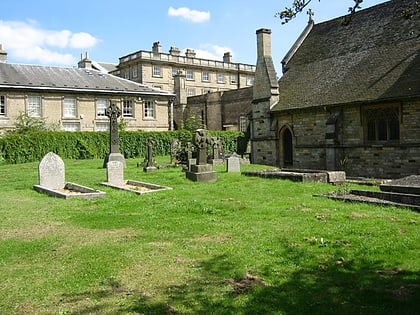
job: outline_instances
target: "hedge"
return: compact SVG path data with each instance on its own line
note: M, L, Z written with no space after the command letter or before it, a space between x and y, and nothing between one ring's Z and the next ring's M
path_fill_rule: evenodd
M16 134L8 134L0 138L0 160L13 164L40 161L44 155L50 152L54 152L64 159L99 159L104 158L109 152L109 132L49 132L40 132L22 135ZM157 156L166 155L170 155L170 144L176 137L184 146L188 141L192 141L192 132L183 130L181 131L151 132L138 131L132 132L119 132L119 138L120 152L127 158L134 158L145 157L147 153L147 144L149 137L154 141L153 154ZM234 131L210 131L211 137L219 137L223 139L223 144L225 152L232 152L237 151L237 137L244 135L240 132Z

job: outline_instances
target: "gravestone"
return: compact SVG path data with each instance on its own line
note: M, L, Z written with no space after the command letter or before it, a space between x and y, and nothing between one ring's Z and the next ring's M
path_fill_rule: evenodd
M51 196L68 199L69 198L84 198L89 199L104 196L105 193L91 188L74 183L66 182L65 179L65 168L63 160L56 154L52 152L48 152L43 158L39 164L38 168L39 184L34 186L35 190L45 193Z
M193 146L191 142L187 142L186 147L187 160L189 160L193 158Z
M126 162L123 155L120 153L119 148L118 124L118 119L121 115L121 111L115 103L111 103L109 107L106 109L105 114L110 120L110 153L105 157L103 168L107 167L107 163L110 161L120 161L123 165L123 167L126 167Z
M157 170L157 168L155 166L155 164L153 158L153 149L154 141L150 138L148 139L148 143L147 160L144 169L145 172L152 172Z
M209 135L207 130L203 129L199 129L194 132L193 138L193 143L197 149L197 157L196 164L190 165L188 171L186 171L186 177L192 181L209 182L213 182L217 180L217 172L213 171L212 165L207 163L207 149L211 142L211 138Z
M235 153L233 153L227 160L227 172L240 172L240 160L239 155L238 155Z
M39 174L39 185L53 190L60 189L64 188L65 184L65 169L63 160L56 154L52 152L48 152L43 158L40 163L38 168Z
M107 164L107 181L110 185L119 186L123 186L126 182L124 179L124 167L121 161L109 161Z
M212 152L213 150L212 159L212 164L215 165L223 165L224 163L223 143L223 141L221 138L217 137L213 137L212 139L211 137Z
M171 143L170 147L171 157L171 164L175 164L173 165L179 164L180 160L181 144L179 140L175 138Z

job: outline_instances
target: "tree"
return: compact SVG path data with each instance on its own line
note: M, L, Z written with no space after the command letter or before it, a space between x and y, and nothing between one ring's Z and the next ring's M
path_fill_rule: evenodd
M276 13L275 16L282 20L282 24L286 24L297 16L297 15L305 10L311 2L313 0L294 0L289 8L287 7L282 11ZM350 22L352 16L356 11L356 10L360 8L360 4L364 1L362 0L353 0L354 5L348 8L349 14L343 22L344 24ZM307 13L312 19L313 12L309 7ZM319 3L322 0L318 0Z
M293 0L291 6L287 7L282 11L275 13L275 17L281 18L279 19L282 20L282 24L286 24L293 19L300 13L304 11L309 5L313 0ZM420 15L420 1L415 1L413 5L405 8L401 13L401 17L408 19L415 17ZM350 23L351 19L353 15L357 10L361 8L360 4L364 1L362 0L353 0L354 4L348 8L348 15L340 22L345 25ZM312 19L313 11L309 7L306 12ZM321 3L321 0L317 1Z
M47 124L45 120L41 118L31 117L25 112L21 112L17 118L16 117L15 128L8 133L19 134L27 134L45 131L56 131L60 130L59 124Z

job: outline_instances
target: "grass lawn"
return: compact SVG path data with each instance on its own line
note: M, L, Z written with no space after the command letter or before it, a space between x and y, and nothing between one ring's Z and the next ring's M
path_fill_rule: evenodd
M420 314L420 213L407 209L337 201L312 196L314 194L341 189L327 184L301 183L284 180L249 177L236 173L226 173L223 167L217 167L218 179L217 183L200 183L188 181L180 168L165 168L148 174L136 166L137 160L128 160L124 178L172 187L174 189L139 195L98 185L107 178L101 160L66 160L66 180L105 191L106 197L92 200L53 198L33 190L33 185L38 183L38 163L0 166L0 314L387 314ZM242 165L242 170L263 169L268 167L255 165ZM169 156L157 159L168 163Z

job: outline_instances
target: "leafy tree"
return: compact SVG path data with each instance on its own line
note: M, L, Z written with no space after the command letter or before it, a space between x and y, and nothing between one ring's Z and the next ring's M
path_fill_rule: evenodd
M21 134L27 134L45 131L56 131L60 130L59 124L47 124L45 120L41 118L31 117L25 112L21 112L16 119L15 128L8 133Z
M305 10L311 2L313 0L294 0L291 5L292 6L287 7L282 11L278 12L274 15L282 20L282 24L286 24L287 23L296 17L297 15ZM347 18L347 23L350 21L351 17L354 13L356 10L360 8L360 4L364 1L362 0L353 0L354 4L353 6L349 7L348 11L349 13L348 20ZM310 17L313 15L313 12L309 7L307 13ZM322 0L318 0L319 3Z
M302 12L307 8L307 13L312 19L313 11L309 8L309 4L313 1L311 0L293 0L290 6L287 7L283 10L276 13L275 16L281 19L283 25L294 19L298 14ZM408 19L415 17L420 15L420 1L416 1L411 5L404 9L401 13L401 17ZM351 19L353 15L357 10L361 8L361 4L364 0L353 0L354 4L348 8L348 15L340 22L345 25L350 23ZM321 0L317 1L321 3Z
M180 130L185 130L193 132L198 129L206 129L206 126L202 121L201 117L193 115L192 115L185 120L181 126Z

